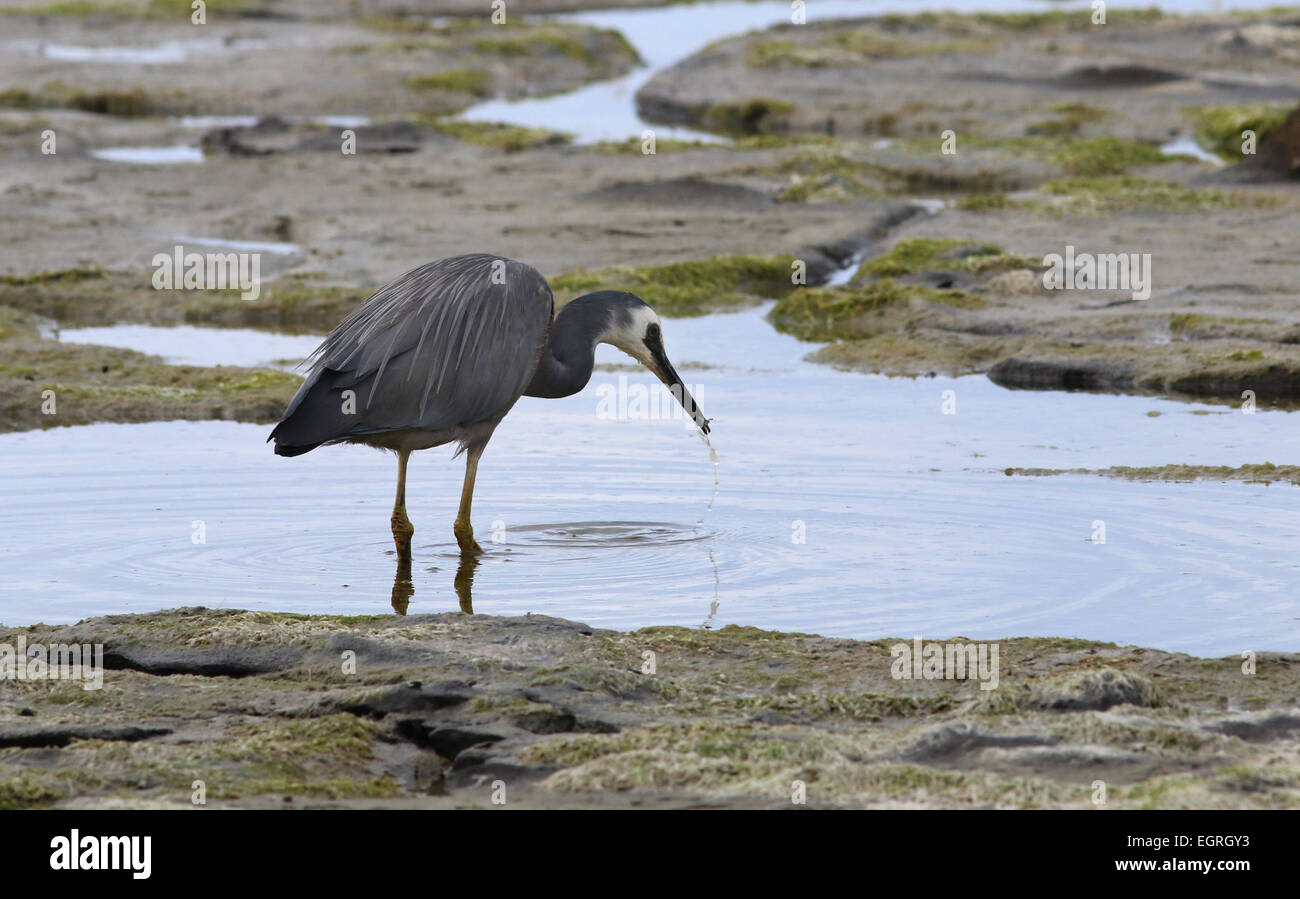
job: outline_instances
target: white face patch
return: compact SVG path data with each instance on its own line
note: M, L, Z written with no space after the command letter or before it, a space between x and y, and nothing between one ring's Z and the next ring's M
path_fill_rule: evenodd
M648 305L633 309L628 317L617 315L610 327L600 338L600 342L611 344L647 366L654 365L643 340L649 325L661 323L658 316Z

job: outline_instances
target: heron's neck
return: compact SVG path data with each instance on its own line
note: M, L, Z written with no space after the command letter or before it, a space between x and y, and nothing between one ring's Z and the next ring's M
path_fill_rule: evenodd
M599 301L583 297L574 300L563 308L553 323L547 344L535 373L523 395L546 398L559 398L572 395L582 390L590 379L594 366L595 347L607 329L611 317L608 308Z

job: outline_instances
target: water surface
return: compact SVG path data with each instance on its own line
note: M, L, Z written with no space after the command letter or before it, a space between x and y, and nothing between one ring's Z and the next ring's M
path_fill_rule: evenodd
M473 609L490 614L546 613L616 628L732 623L854 637L1059 635L1105 639L1209 655L1300 646L1300 564L1295 560L1300 492L1290 486L1131 483L1091 477L1009 478L1003 468L1290 461L1297 419L1140 397L1006 391L982 377L895 379L837 371L801 361L810 346L773 331L758 310L665 323L666 345L714 426L721 487L712 511L713 473L703 444L681 419L609 419L601 401L657 383L647 375L605 368L579 395L562 400L522 399L499 429L481 463L473 522L487 555L473 573ZM0 436L0 496L7 518L0 544L0 621L10 625L196 604L306 612L380 613L390 610L395 564L388 527L395 473L393 457L361 447L328 447L292 460L273 456L262 424L176 422L75 427ZM455 610L458 556L451 530L463 468L444 448L413 457L407 504L416 529L410 613ZM602 346L600 362L621 365L627 357ZM956 414L943 414L944 391L954 391ZM1091 542L1098 521L1105 522L1106 543Z
M191 326L166 327L138 325L117 325L104 327L62 328L55 335L62 342L127 348L162 357L168 364L210 366L266 366L289 370L297 368L302 359L312 352L323 338L318 336L290 335L250 329L221 329Z
M643 9L593 10L568 14L528 17L530 21L572 22L620 31L640 55L644 64L629 74L557 96L514 100L490 99L469 108L461 116L471 121L493 121L571 133L578 144L641 137L646 130L653 130L657 138L710 141L722 140L718 136L686 128L651 123L641 118L636 109L635 93L656 74L679 63L714 42L740 34L791 22L791 4L785 0L757 0L753 2L698 2ZM911 14L949 10L961 13L986 12L1035 12L1070 9L1082 16L1090 15L1091 3L1063 3L1058 0L824 0L807 0L806 23L894 13ZM1172 13L1205 13L1225 11L1222 0L1120 0L1107 4L1110 9L1156 7ZM1230 4L1231 9L1259 9L1277 5L1269 0L1246 0ZM1186 146L1178 152L1195 153Z
M418 454L412 462L407 505L417 530L408 609L412 613L459 609L471 574L473 609L494 614L547 613L610 627L741 624L855 637L1060 635L1106 639L1208 655L1298 647L1300 639L1297 491L1290 486L1131 483L1088 477L1008 478L1005 467L1063 468L1293 461L1296 419L1283 411L1246 416L1230 409L1138 397L1005 391L983 378L894 379L836 371L802 361L811 346L772 331L760 310L666 322L666 346L714 426L719 480L697 435L681 418L608 417L610 394L635 410L638 393L657 385L647 374L605 368L580 395L562 400L522 399L497 432L481 464L473 520L487 555L472 571L462 571L451 531L463 468L445 448ZM395 469L392 458L365 448L332 446L292 460L275 457L264 440L270 426L223 422L99 425L0 435L0 500L6 511L0 538L0 621L10 625L197 604L305 612L378 613L392 608L395 565L388 528ZM647 63L635 73L558 97L477 105L466 116L571 131L582 141L639 136L648 125L635 115L634 92L655 73L724 36L789 20L789 3L766 1L579 13L559 18L623 30ZM281 365L314 349L317 338L233 330L132 327L62 330L60 339L131 347L192 364ZM886 3L811 0L808 20L894 11L1059 9L1057 4L1009 2ZM118 161L200 162L197 148L114 148ZM179 237L186 243L290 255L297 246ZM1162 8L1187 12L1214 9L1213 3L1175 2ZM626 356L602 346L603 365L626 364ZM656 126L658 136L716 138Z

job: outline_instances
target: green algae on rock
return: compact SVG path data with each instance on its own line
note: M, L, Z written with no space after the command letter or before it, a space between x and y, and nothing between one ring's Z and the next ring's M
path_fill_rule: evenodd
M1270 206L1277 202L1276 198L1260 194L1249 194L1210 188L1195 188L1176 183L1128 176L1110 175L1108 176L1065 178L1049 182L1041 188L1048 195L1063 198L1062 206L1046 206L1046 211L1063 211L1073 214L1102 215L1139 210L1177 211L1233 207L1243 205Z
M910 316L914 303L926 303L961 309L979 309L987 302L980 297L954 290L937 290L917 285L900 285L887 278L860 286L843 286L799 289L781 299L769 313L769 319L779 330L809 341L851 340L876 335L885 330L900 330Z
M472 45L476 51L510 57L527 56L549 51L555 51L579 61L601 74L615 74L641 62L639 54L620 32L615 30L556 23L523 24L507 22L506 29L494 26L486 31L484 36L473 39Z
M601 289L626 289L638 295L661 314L678 317L700 315L757 304L763 299L782 296L795 289L794 280L796 260L793 256L758 256L740 255L679 262L656 266L621 266L595 271L574 271L549 280L559 306L581 294Z
M0 305L51 318L66 326L97 326L124 323L164 325L185 324L209 324L231 327L264 327L290 333L326 333L371 293L374 289L324 283L312 273L291 273L267 283L257 302L244 301L238 290L189 290L169 292L167 302L161 302L159 292L153 288L149 273L77 268L24 275L0 275Z
M568 143L572 139L571 135L543 128L532 128L493 122L480 122L449 118L436 117L420 119L421 123L438 132L469 143L501 149L508 153L513 153L544 146L551 146Z
M165 364L158 358L126 349L67 343L37 337L31 324L0 306L0 432L85 424L102 421L131 422L183 419L191 420L224 419L264 422L276 420L301 380L297 375L264 369L233 367L205 367Z
M781 99L753 97L737 103L720 103L692 110L691 114L696 122L706 130L735 135L752 135L786 131L786 117L793 108L793 103Z
M456 91L478 97L492 96L494 81L492 74L486 70L462 68L443 71L435 73L410 76L407 80L407 85L417 91L430 89Z
M943 238L911 238L898 241L888 252L864 261L858 268L857 276L895 277L955 268L975 274L1012 269L1037 267L1039 261L1007 254L998 245Z
M100 114L128 117L189 113L195 105L178 91L163 95L151 94L140 88L122 89L97 88L92 90L73 88L58 82L49 82L38 90L12 89L0 91L0 107L23 109L65 108Z
M1255 104L1224 106L1198 107L1188 111L1193 120L1196 138L1199 144L1229 162L1240 161L1243 153L1244 131L1254 132L1256 144L1283 123L1293 106L1289 104Z
M1081 469L1008 468L1004 472L1009 476L1045 476L1067 474L1080 474L1138 481L1165 481L1188 482L1200 480L1237 481L1266 484L1281 483L1300 485L1300 465L1278 465L1266 462L1261 464L1247 464L1235 467L1176 464L1140 467L1116 466L1104 469Z
M860 641L729 626L714 630L662 626L624 634L539 615L511 618L453 613L413 616L326 616L189 608L0 630L33 642L102 642L122 660L89 702L78 685L0 680L0 697L27 716L0 721L6 765L0 780L1 807L190 807L194 780L204 781L209 807L284 807L287 796L326 806L487 807L492 800L483 778L506 780L512 807L690 807L703 801L741 809L789 803L792 780L806 783L809 805L822 807L1091 808L1093 779L1105 779L1111 808L1284 808L1300 800L1300 723L1290 709L1300 684L1300 657L1258 652L1256 676L1245 676L1238 656L1210 659L1075 638L999 639L999 684L987 691L975 680L894 678L892 640ZM125 720L140 726L112 740L83 736ZM212 673L222 658L261 666L230 675ZM640 673L647 650L660 658L655 675ZM355 667L340 664L344 647L355 653Z

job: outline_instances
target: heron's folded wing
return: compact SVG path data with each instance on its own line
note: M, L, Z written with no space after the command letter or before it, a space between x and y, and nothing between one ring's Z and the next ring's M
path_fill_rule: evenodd
M508 410L530 382L546 342L553 314L553 296L544 278L532 267L494 255L471 255L441 260L410 271L376 292L343 321L318 349L308 378L286 414L286 422L303 402L315 408L344 405L344 390L352 390L353 412L338 418L335 436L357 436L411 428L434 430L489 419Z

